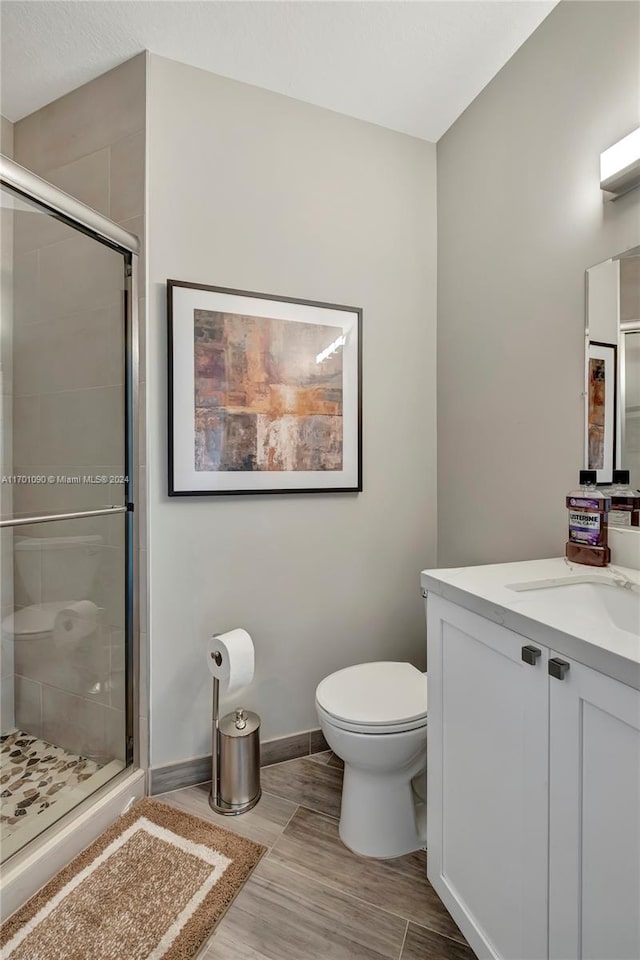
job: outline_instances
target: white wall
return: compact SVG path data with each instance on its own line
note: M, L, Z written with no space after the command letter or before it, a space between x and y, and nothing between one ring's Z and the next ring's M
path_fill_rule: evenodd
M446 566L562 555L566 536L565 493L575 485L583 453L584 269L640 242L640 190L614 202L604 202L599 187L599 153L640 124L639 50L640 4L621 2L563 2L555 9L438 143L438 529L439 563Z
M149 86L149 255L148 398L152 767L206 753L210 746L210 681L205 667L204 642L210 633L242 624L254 635L257 677L243 701L262 715L264 739L317 727L313 690L323 675L354 662L384 658L410 659L423 667L425 643L418 570L435 562L435 147L430 144L152 55ZM166 496L166 338L165 281L169 278L360 306L364 308L364 492L359 495L276 496L171 500Z

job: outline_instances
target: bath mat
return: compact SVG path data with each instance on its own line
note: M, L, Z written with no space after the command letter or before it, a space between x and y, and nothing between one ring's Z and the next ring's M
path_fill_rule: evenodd
M212 931L259 861L266 848L193 815L187 814L154 800L143 799L117 821L1 926L0 939L2 960L191 960Z

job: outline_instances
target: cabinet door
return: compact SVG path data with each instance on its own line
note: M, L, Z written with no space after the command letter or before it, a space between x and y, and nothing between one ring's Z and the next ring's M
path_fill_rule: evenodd
M479 956L509 960L540 960L547 955L548 782L548 650L500 626L431 594L427 602L428 640L428 813L427 872L430 881ZM534 665L522 660L522 647L533 646L541 652Z
M550 955L553 960L638 960L640 956L640 692L573 661L563 680L550 678Z

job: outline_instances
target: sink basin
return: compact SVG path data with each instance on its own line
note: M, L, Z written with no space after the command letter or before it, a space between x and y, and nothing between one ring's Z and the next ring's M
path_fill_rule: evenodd
M605 629L615 628L640 637L640 592L629 586L621 586L612 581L585 578L568 578L554 582L544 581L509 585L510 589L517 591L522 594L522 600L518 600L512 605L524 614L547 619L548 615L560 616L564 622L569 615L583 620L587 617L595 624L599 624Z

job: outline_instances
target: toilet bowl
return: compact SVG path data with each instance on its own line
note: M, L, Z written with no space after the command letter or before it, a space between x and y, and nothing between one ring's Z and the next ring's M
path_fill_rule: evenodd
M406 662L375 662L352 666L333 673L320 682L316 691L316 708L323 735L334 753L344 761L344 776L339 834L344 844L359 855L378 858L393 858L423 848L426 843L426 811L425 794L427 731L427 678L417 668Z

